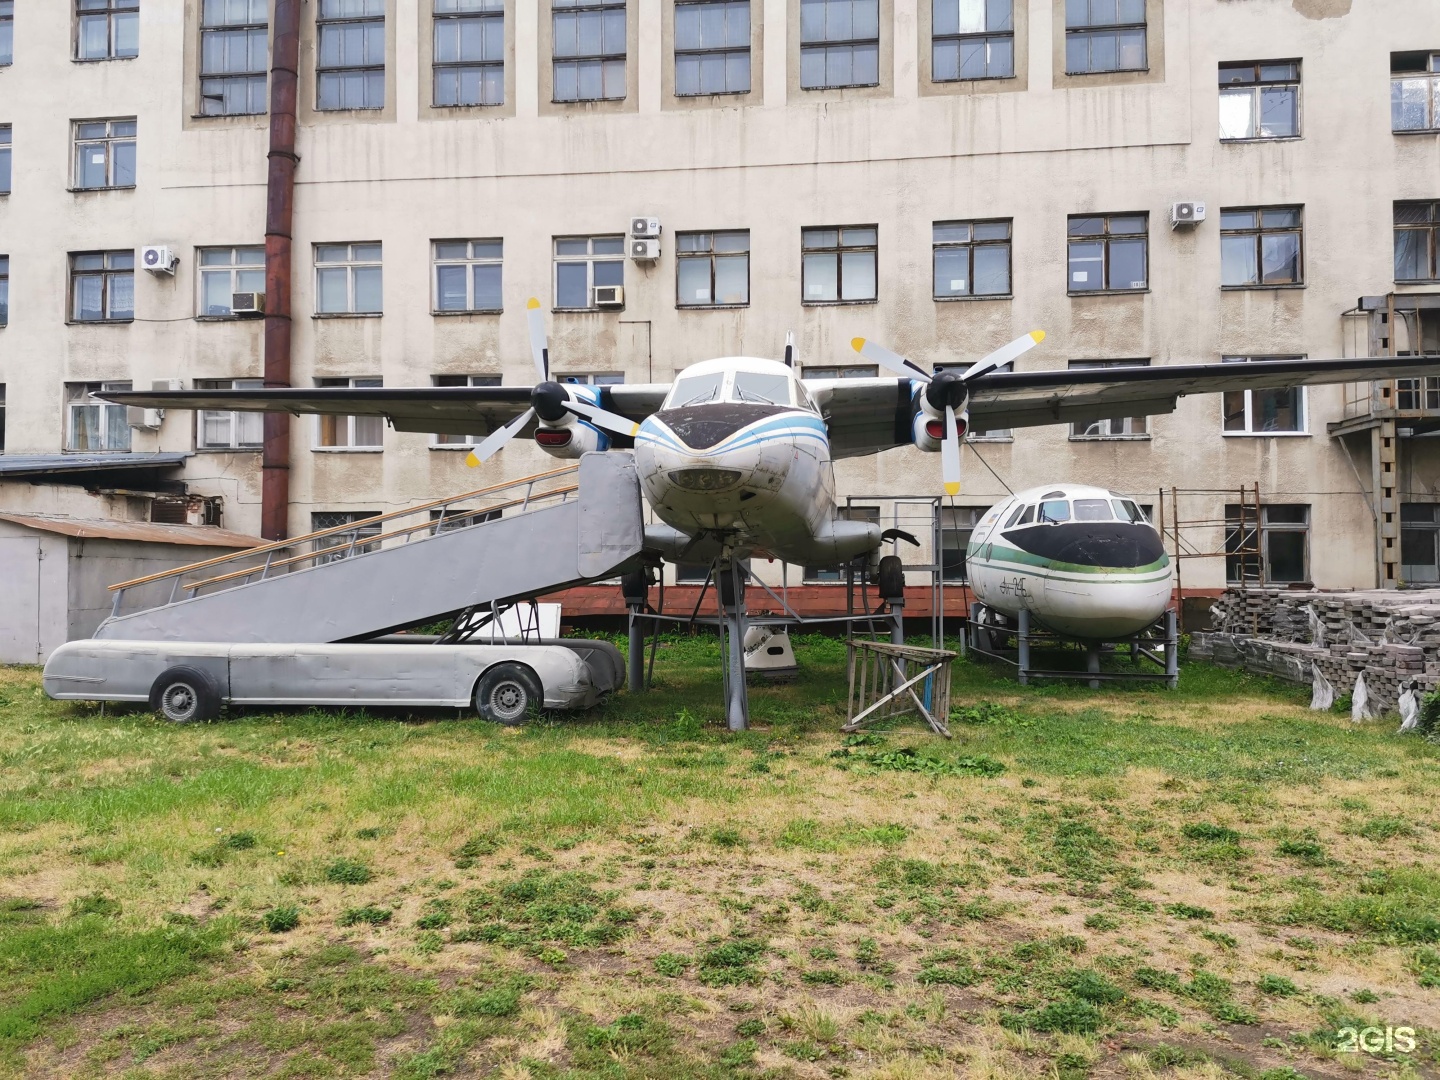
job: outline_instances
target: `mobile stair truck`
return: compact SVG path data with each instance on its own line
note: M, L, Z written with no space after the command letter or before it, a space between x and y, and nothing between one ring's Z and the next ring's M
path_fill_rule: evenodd
M641 494L632 454L588 453L575 465L115 585L112 613L90 639L69 642L55 651L44 668L43 687L51 698L144 703L176 723L216 718L223 705L434 706L474 709L486 719L516 725L537 709L584 709L625 684L625 662L610 643L498 631L501 614L534 597L583 583L615 577L635 562L644 546ZM450 618L452 626L439 637L394 633L403 629Z

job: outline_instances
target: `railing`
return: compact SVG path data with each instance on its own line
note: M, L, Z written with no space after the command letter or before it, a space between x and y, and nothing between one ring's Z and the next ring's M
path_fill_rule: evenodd
M1353 419L1370 416L1405 418L1440 417L1440 376L1421 376L1372 382L1344 384L1344 419Z
M126 594L144 588L150 601L141 607L157 607L281 575L317 569L329 563L373 553L396 545L423 541L437 535L481 526L510 510L527 511L539 504L563 503L578 491L578 484L563 482L579 472L578 464L320 530L109 586L113 596L112 615L121 615ZM294 552L308 545L310 550Z

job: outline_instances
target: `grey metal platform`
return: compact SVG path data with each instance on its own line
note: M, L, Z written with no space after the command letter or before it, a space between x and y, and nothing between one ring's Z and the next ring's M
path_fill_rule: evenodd
M98 627L95 638L158 641L308 643L355 641L476 606L518 600L614 576L641 552L644 541L641 491L632 454L613 451L583 455L579 465L366 520L382 527L379 536L356 537L354 525L330 530L115 586L115 613Z

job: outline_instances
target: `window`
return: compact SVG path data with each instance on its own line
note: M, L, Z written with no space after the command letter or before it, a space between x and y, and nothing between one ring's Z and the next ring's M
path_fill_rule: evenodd
M1394 274L1396 282L1432 282L1440 279L1440 201L1426 202L1394 202Z
M1226 563L1227 583L1264 581L1268 583L1305 582L1309 580L1308 547L1310 506L1302 504L1262 506L1258 537L1254 508L1231 504L1226 506ZM1258 546L1259 555L1253 554Z
M1118 418L1114 417L1096 420L1088 423L1071 423L1070 438L1081 439L1148 438L1147 416ZM1098 360L1071 360L1068 365L1071 370L1085 370L1148 367L1150 362L1148 358L1140 359Z
M624 374L616 372L574 372L554 375L555 380L562 383L585 385L618 385L624 383Z
M200 410L197 415L197 447L201 449L260 449L263 445L263 413L226 410ZM231 390L258 389L264 386L264 379L222 379L218 380L195 380L196 390Z
M240 292L265 293L265 249L263 245L240 247L203 248L199 250L199 281L200 289L199 314L204 317L231 317L233 294Z
M433 100L435 106L503 105L505 100L504 73L505 37L503 0L434 0L433 40Z
M677 96L748 93L751 88L750 44L751 30L749 0L682 0L675 5L675 92Z
M1440 583L1440 521L1437 517L1435 504L1401 504L1401 578L1408 583Z
M0 0L0 66L10 65L13 61L13 0Z
M1221 208L1222 287L1248 287L1303 284L1302 241L1302 207Z
M677 234L677 307L693 307L742 306L749 304L749 231L731 231L727 232L697 232Z
M1148 213L1087 216L1073 214L1068 220L1068 291L1072 294L1088 292L1142 290L1148 287Z
M625 239L622 235L589 237L562 237L554 239L555 289L555 308L560 309L590 309L594 307L594 287L624 286L624 268Z
M1395 379L1396 408L1401 411L1440 411L1440 377L1427 376L1420 378ZM1397 355L1419 355L1415 352L1408 350Z
M348 512L312 512L312 531L319 531L354 524L356 528L316 538L314 542L316 555L314 563L318 565L339 561L349 556L378 550L379 544L364 542L381 534L382 522L371 520L380 517L380 511L352 511Z
M103 392L131 390L132 384L127 382L66 383L67 421L66 450L78 452L128 452L131 448L131 429L127 423L127 407L105 401L95 396Z
M965 433L964 437L968 442L981 441L1009 441L1013 439L1012 429L983 429L972 424ZM932 366L936 372L949 369L964 373L973 363L937 363ZM996 372L1010 372L1014 370L1013 361L995 367Z
M450 507L429 510L430 519L434 526L433 533L451 531L489 522L500 520L504 514L501 509L478 510Z
M8 324L8 294L9 272L9 256L0 254L0 328Z
M379 416L318 415L317 420L317 449L352 449L381 450L384 420ZM315 385L322 388L365 387L379 387L383 385L380 378L342 378L318 378Z
M1005 296L1011 293L1011 220L938 222L933 225L933 295L936 300L980 296Z
M12 157L12 129L11 125L0 125L0 194L7 194L11 193Z
M5 384L0 383L0 454L3 454L5 449Z
M877 298L877 226L802 229L802 302L806 304L872 302Z
M821 567L808 566L804 568L803 580L807 582L821 582L834 583L846 581L845 566L833 566ZM871 522L877 525L880 521L880 508L869 506L849 506L837 508L839 517L846 520ZM857 582L862 579L864 556L861 556L855 575Z
M1147 70L1147 58L1145 0L1066 0L1066 74L1079 74Z
M80 190L135 187L137 120L127 119L76 122L73 127L74 145L73 187Z
M1014 77L1014 45L1013 0L932 0L932 78L936 82Z
M434 310L438 312L499 312L502 308L502 270L503 240L496 239L435 241L433 247L435 270L435 291Z
M553 100L557 102L593 101L624 98L626 94L626 8L624 0L553 0Z
M315 246L316 280L316 314L379 314L382 310L382 245L378 243L358 243L354 244L320 244Z
M675 564L675 584L703 585L709 578L713 565L709 563L686 563L682 562Z
M945 582L959 583L968 581L966 566L966 553L974 527L980 522L988 508L984 507L941 507L941 561L942 577Z
M1223 430L1225 434L1252 435L1307 434L1305 410L1306 397L1304 386L1279 389L1255 389L1227 391L1223 395ZM1302 359L1294 356L1223 357L1226 363L1239 363Z
M1391 88L1392 128L1393 132L1432 131L1440 129L1440 52L1422 52L1391 53ZM3 52L4 39L0 35L0 52Z
M813 366L806 364L803 370L802 377L806 379L824 379L869 378L878 377L878 367L871 365L837 366Z
M262 114L267 111L268 29L268 0L203 0L201 15L200 82L200 113L205 116Z
M74 253L70 254L70 322L134 321L134 251L112 251L108 252Z
M139 0L76 0L77 21L75 45L75 57L79 60L103 60L138 56L138 14Z
M801 89L825 89L879 85L879 0L800 0L801 56Z
M1295 137L1299 135L1299 61L1281 61L1219 65L1219 139L1224 140L1240 140Z
M385 0L319 0L317 26L319 47L317 70L317 109L321 111L383 109L385 102Z
M501 377L492 375L438 375L433 377L433 385L438 387L491 386L501 386ZM468 447L483 441L484 435L435 433L430 444L437 447Z

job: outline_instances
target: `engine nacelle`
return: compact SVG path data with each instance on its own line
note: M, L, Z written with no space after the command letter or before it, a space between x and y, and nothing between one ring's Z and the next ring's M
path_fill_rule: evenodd
M573 414L569 414L556 423L542 422L535 430L535 441L548 455L563 459L577 459L586 452L609 449L610 441L607 435L587 422L579 419Z
M914 396L915 411L912 417L912 438L916 447L926 452L940 452L945 435L946 427L945 412L932 405L922 387ZM957 429L961 439L965 436L968 426L968 411L962 406L957 412Z

